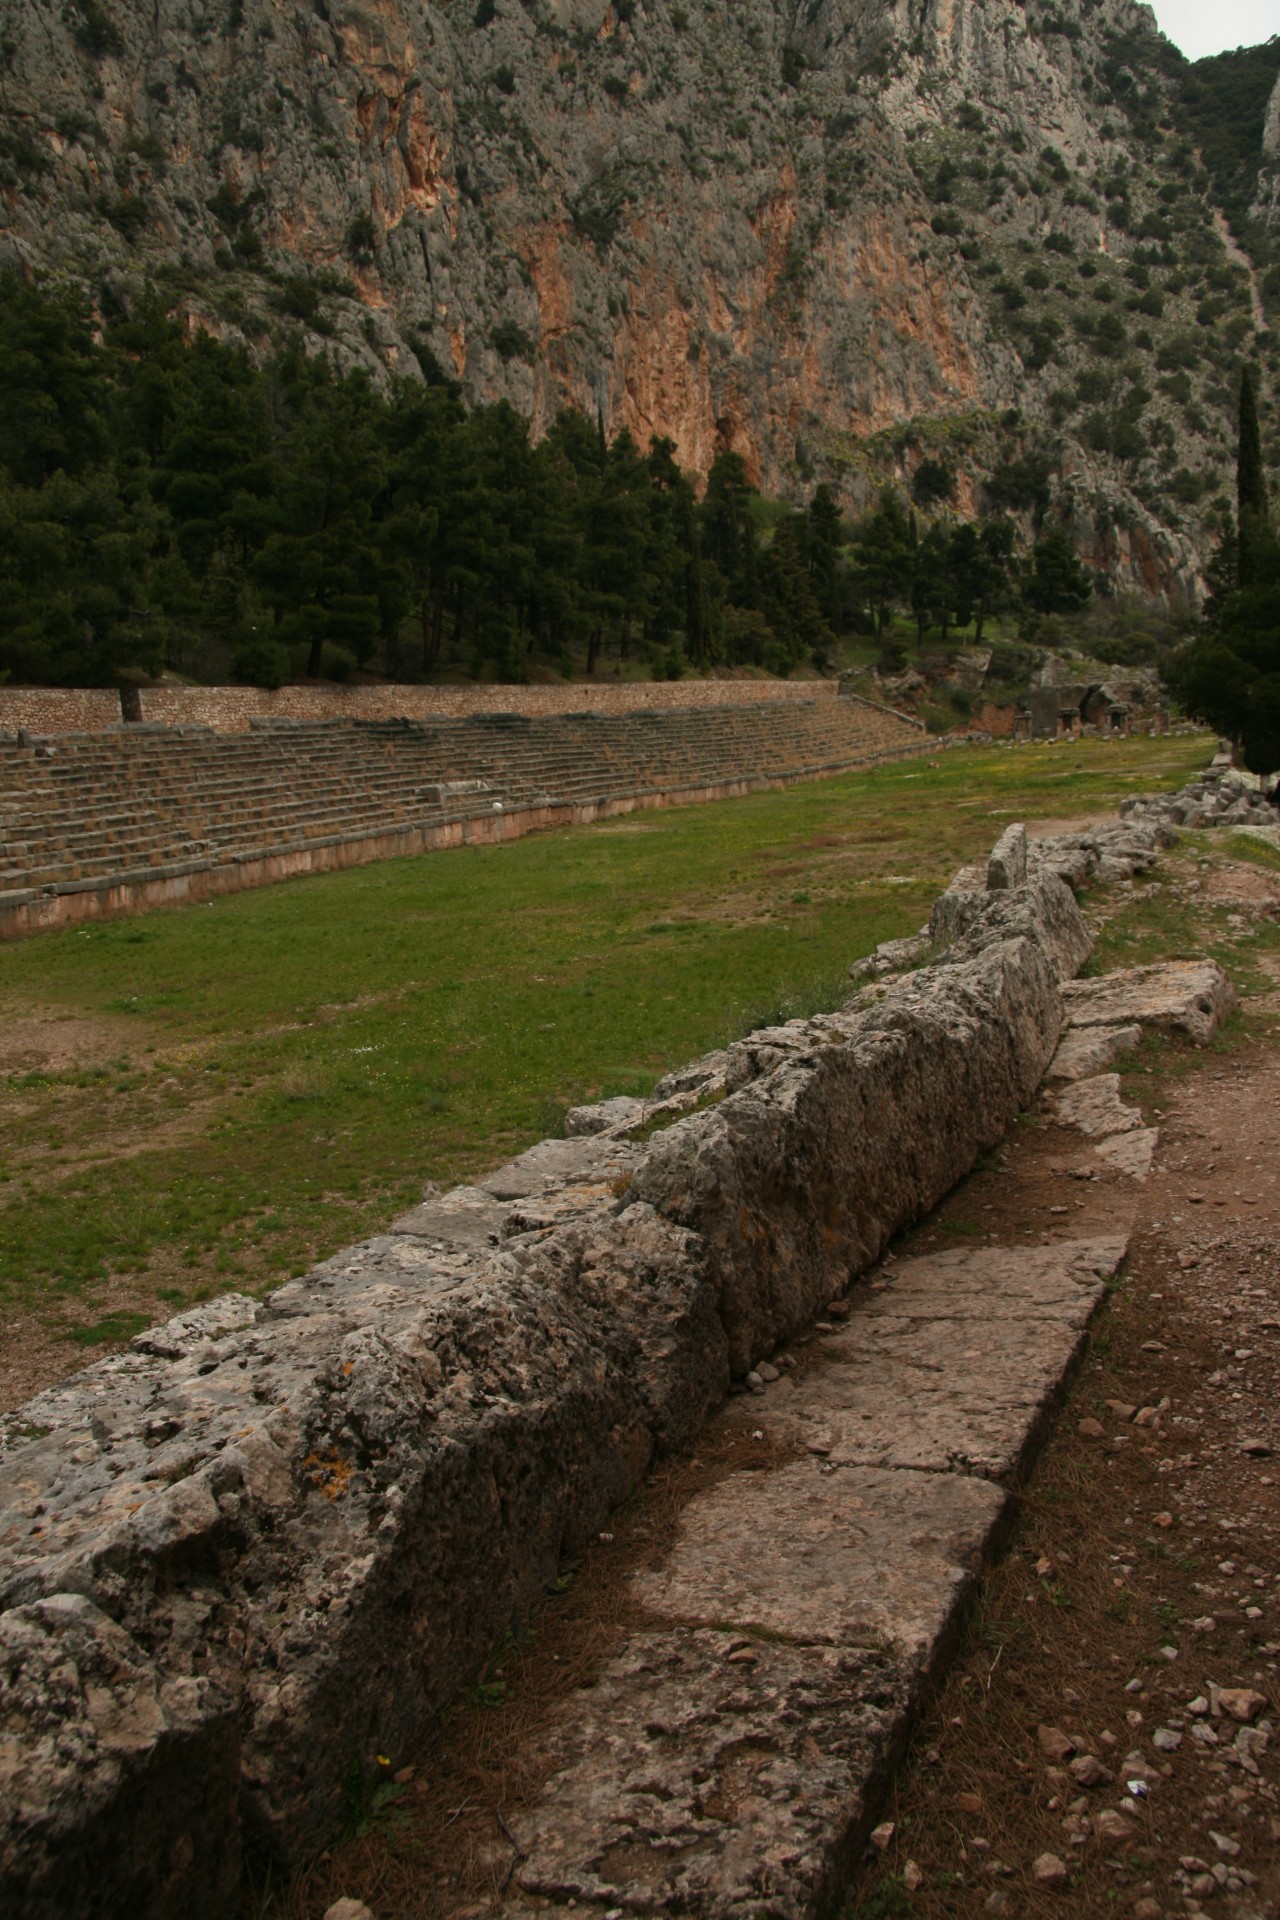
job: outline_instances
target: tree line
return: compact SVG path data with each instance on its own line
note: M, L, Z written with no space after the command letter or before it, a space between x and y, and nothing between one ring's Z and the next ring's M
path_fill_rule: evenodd
M1267 775L1280 769L1280 540L1273 525L1261 444L1254 373L1247 364L1242 372L1238 403L1236 524L1227 533L1208 570L1209 594L1200 631L1175 657L1166 673L1173 691L1189 713L1211 725L1233 742L1242 761L1253 772Z
M467 410L454 383L425 361L423 379L393 379L384 390L290 344L260 357L199 332L191 340L153 297L104 326L80 298L0 278L0 677L40 684L107 684L129 670L277 684L294 673L345 675L372 663L400 678L432 677L446 664L498 679L522 680L533 660L594 673L605 659L646 661L659 674L744 662L785 674L805 660L826 670L842 636L877 634L884 665L900 662L903 615L944 642L1013 603L1044 614L1081 607L1091 590L1065 530L1049 530L1020 558L1013 521L998 511L977 524L940 514L925 521L890 488L863 517L850 523L825 484L797 511L761 500L737 454L717 458L701 497L665 438L642 451L625 430L608 440L600 422L566 409L536 446L521 415L504 402ZM929 462L921 504L940 505L942 465Z

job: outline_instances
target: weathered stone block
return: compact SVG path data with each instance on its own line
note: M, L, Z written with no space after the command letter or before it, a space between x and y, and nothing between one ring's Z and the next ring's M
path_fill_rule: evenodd
M1228 976L1215 961L1167 961L1117 972L1095 979L1070 981L1063 991L1069 1025L1073 1028L1137 1024L1169 1031L1180 1031L1199 1044L1206 1043L1235 1008L1235 995Z
M1024 823L1015 823L1008 827L1000 837L988 860L987 873L987 886L990 891L1006 890L1024 885L1027 879L1027 832Z
M1012 938L954 963L925 968L900 980L873 1010L829 1022L821 1044L656 1137L634 1175L634 1193L703 1238L717 1291L735 1373L803 1325L881 1251L892 1235L936 1203L1031 1098L1057 1043L1061 1014L1055 969L1039 943Z
M353 1758L406 1751L508 1625L531 1609L560 1567L642 1475L655 1450L691 1437L728 1382L724 1338L696 1240L643 1206L612 1199L569 1226L482 1249L397 1234L351 1249L270 1297L147 1335L133 1350L43 1394L7 1422L0 1476L0 1530L10 1542L0 1576L0 1624L31 1639L30 1611L75 1593L137 1650L138 1690L162 1703L198 1679L239 1741L238 1763L180 1766L185 1792L155 1796L146 1844L162 1860L179 1848L197 1778L209 1818L235 1824L239 1791L252 1842L296 1859L325 1841L341 1821L341 1785ZM96 1806L68 1776L47 1772L37 1798L63 1845L55 1862L9 1784L0 1801L0 1889L15 1911L38 1913L91 1841ZM109 1694L82 1688L85 1741L102 1750L119 1715ZM8 1782L29 1765L40 1728L29 1718L6 1725L15 1747ZM128 1777L97 1770L93 1791L121 1822ZM126 1912L124 1866L104 1881L101 1912Z

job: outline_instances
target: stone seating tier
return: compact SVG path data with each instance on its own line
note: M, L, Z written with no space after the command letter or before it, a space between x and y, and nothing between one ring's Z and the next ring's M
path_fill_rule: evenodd
M498 714L437 721L265 722L231 736L192 728L122 728L32 742L0 737L0 912L42 893L133 884L142 878L272 858L300 850L458 824L465 830L498 815L569 815L809 778L917 750L925 743L919 728L892 712L855 701L828 699L784 704L536 718Z

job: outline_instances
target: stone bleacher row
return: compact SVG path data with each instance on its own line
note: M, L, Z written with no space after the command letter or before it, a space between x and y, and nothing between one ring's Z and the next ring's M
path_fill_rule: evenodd
M610 804L735 785L794 780L865 764L920 746L922 734L901 716L850 698L798 703L601 715L571 714L535 719L500 714L439 721L263 722L244 735L218 735L201 729L137 726L33 742L0 736L0 916L39 896L118 888L397 833L465 823L536 810L605 810Z

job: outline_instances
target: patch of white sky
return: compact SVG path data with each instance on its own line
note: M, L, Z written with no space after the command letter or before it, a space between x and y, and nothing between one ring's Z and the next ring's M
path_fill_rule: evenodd
M1154 0L1153 10L1160 28L1188 59L1195 60L1228 50L1261 44L1280 32L1280 0L1201 0Z

